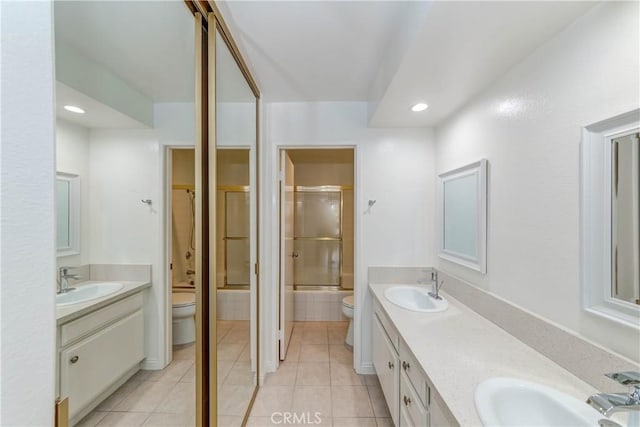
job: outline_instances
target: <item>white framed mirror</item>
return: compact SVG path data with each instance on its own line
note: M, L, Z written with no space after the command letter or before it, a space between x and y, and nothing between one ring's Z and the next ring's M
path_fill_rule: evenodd
M58 257L76 255L80 253L80 179L79 175L61 172L57 172L56 177L56 248Z
M583 130L581 193L582 216L581 281L583 292L583 305L585 310L602 317L640 329L640 134L640 108L588 126Z
M438 175L437 207L438 219L439 256L444 259L486 274L486 244L487 180L487 159L481 160Z

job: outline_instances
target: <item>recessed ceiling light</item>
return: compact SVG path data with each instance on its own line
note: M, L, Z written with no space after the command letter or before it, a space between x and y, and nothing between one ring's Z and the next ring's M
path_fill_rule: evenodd
M417 103L411 107L411 110L414 112L418 112L426 110L428 107L429 106L425 103Z
M84 114L85 112L85 110L76 106L71 105L68 105L64 106L64 109L71 112L79 114Z

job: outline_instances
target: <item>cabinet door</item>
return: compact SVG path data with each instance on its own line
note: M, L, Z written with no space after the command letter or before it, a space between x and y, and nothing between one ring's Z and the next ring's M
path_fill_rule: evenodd
M399 410L398 400L399 398L399 374L398 357L381 324L377 316L374 314L373 341L373 363L394 424L398 426Z
M404 372L400 372L400 398L399 405L402 409L400 410L406 412L406 416L409 420L409 424L401 424L400 427L429 427L429 412L425 406L422 403L408 377Z
M430 421L430 427L450 427L457 426L458 424L449 420L446 415L440 404L440 400L431 395L429 407Z
M110 385L138 363L144 358L144 327L142 310L140 310L101 330L72 346L60 352L60 375L61 397L69 397L69 419L73 418L77 413L107 389Z

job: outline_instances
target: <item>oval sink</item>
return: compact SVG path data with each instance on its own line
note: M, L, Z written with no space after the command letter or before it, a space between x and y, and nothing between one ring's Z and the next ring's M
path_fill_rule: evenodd
M64 293L56 295L56 306L63 306L80 303L103 297L116 292L122 289L124 285L122 283L112 282L101 282L99 283L95 283L79 286L74 290Z
M507 378L497 377L485 381L478 385L475 392L475 405L481 420L484 426L544 426L548 427L585 426L599 426L598 421L604 417L583 401L549 387L514 378Z
M387 289L384 294L387 299L394 304L406 309L413 311L424 312L440 312L448 309L448 303L445 299L437 300L428 295L429 290L425 287L403 285L391 287Z

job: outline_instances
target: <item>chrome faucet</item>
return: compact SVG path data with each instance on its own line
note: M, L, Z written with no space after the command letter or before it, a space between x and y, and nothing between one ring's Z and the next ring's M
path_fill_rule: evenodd
M438 282L438 272L436 271L432 271L431 273L432 291L427 294L436 300L440 300L443 298L439 296L439 290L440 286Z
M607 417L616 412L625 411L634 411L634 417L640 416L640 372L623 372L606 374L606 376L630 388L628 393L606 393L594 394L587 399L587 403Z
M81 277L75 274L70 274L67 272L75 267L60 267L58 277L58 288L57 293L65 293L76 289L73 287L69 288L68 279L80 279Z

